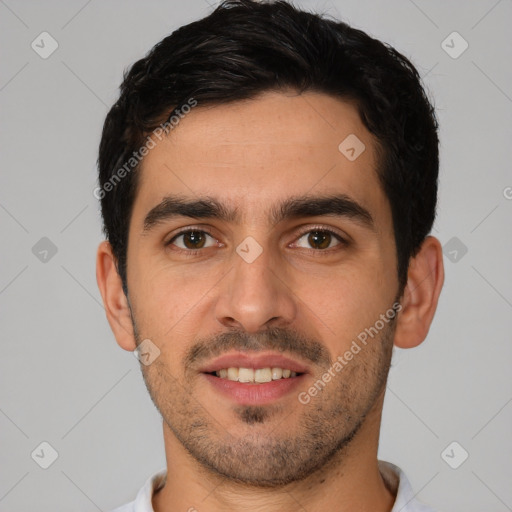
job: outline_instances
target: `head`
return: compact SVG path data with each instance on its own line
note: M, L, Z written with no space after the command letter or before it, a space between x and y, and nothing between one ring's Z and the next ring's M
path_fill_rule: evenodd
M264 3L236 0L223 2L210 16L182 27L159 43L125 75L119 99L107 115L100 144L98 189L107 241L98 252L98 280L110 322L120 346L130 351L147 338L161 353L149 366L142 365L147 387L170 433L202 466L228 477L259 485L279 485L306 477L351 445L369 418L380 413L393 343L405 347L422 343L433 317L443 277L439 243L429 235L435 216L438 169L437 121L414 66L396 50L347 25L298 10L286 2ZM273 360L280 353L299 374L282 398L255 403L225 397L214 374L223 356L234 352ZM276 366L288 363L276 358Z

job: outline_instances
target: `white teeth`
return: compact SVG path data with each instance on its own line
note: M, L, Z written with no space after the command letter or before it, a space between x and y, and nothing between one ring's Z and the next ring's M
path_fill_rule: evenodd
M283 371L282 368L272 368L272 378L273 380L277 380L282 378Z
M271 369L269 368L265 368L261 369L256 369L254 373L254 381L260 383L268 382L272 381L272 376Z
M250 368L242 368L231 367L222 369L215 372L216 376L233 381L237 381L245 383L264 383L283 378L287 379L288 378L297 376L297 372L286 369L275 367L272 368L268 367L256 369Z
M238 378L239 382L254 382L254 369L250 368L239 368L238 374Z
M234 381L238 381L239 372L238 368L231 367L227 369L227 378L230 380Z

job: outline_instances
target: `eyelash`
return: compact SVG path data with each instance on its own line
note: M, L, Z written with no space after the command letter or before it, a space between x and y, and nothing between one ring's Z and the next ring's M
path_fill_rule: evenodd
M349 242L338 233L332 229L321 226L314 226L312 227L305 228L298 233L297 240L303 237L304 235L313 231L318 231L330 234L339 241L339 245L344 246L348 246ZM171 246L176 239L180 236L192 232L197 232L204 233L215 239L217 238L206 228L199 228L189 227L182 230L175 234L169 241L165 243L165 246ZM188 256L195 256L205 249L184 249L178 248L173 250L184 253ZM321 249L308 249L320 256L329 255L335 248Z
M174 241L180 236L192 232L198 232L207 234L211 237L215 239L216 238L208 229L204 228L198 228L190 227L180 231L173 236L169 241L165 243L165 246L171 246ZM184 253L188 256L194 256L205 249L186 249L176 248L175 251L179 252Z
M315 231L319 231L323 233L327 233L331 235L338 240L340 246L348 246L348 241L337 232L329 228L319 226L305 228L299 232L297 240L301 238L306 234ZM309 250L314 252L319 256L323 256L328 255L335 250L337 246L325 249L316 249L310 248Z

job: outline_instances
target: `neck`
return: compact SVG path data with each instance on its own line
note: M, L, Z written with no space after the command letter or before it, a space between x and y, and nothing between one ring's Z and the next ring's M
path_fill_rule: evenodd
M361 512L388 512L393 508L395 490L388 488L379 470L377 454L383 395L367 416L362 426L349 444L335 455L327 464L305 479L277 488L261 488L235 482L205 469L185 451L165 422L163 426L167 463L167 477L165 486L153 496L153 507L155 512L193 511L202 512L238 511L295 512L298 508L310 511L330 510L341 512L357 510Z

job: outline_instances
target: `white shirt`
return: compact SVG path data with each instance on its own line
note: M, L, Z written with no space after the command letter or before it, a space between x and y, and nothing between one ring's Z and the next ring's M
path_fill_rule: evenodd
M389 487L396 491L396 497L394 505L391 512L436 512L434 509L416 500L415 495L407 478L402 470L397 466L391 463L384 461L378 461L379 465L379 469L384 479L389 485ZM112 510L111 512L154 512L152 505L152 496L164 483L166 472L166 467L149 478L144 485L139 491L134 501Z

